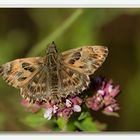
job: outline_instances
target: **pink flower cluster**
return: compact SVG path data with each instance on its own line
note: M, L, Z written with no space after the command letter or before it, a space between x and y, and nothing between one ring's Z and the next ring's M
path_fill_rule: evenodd
M64 119L68 119L73 113L74 112L81 112L81 106L80 106L82 103L83 102L81 98L77 97L71 97L73 98L66 99L65 102L64 102L57 104L53 104L49 102L46 103L41 105L42 104L37 103L33 104L31 104L26 100L22 100L22 105L25 106L28 111L32 111L33 113L37 112L42 108L43 108L47 111L44 112L44 118L48 119L49 121L52 117L52 116L63 117Z
M120 87L118 85L116 86L115 87L110 79L109 81L104 78L100 77L99 77L97 78L96 79L96 83L95 81L96 87L96 88L94 92L93 93L92 97L88 97L86 100L86 104L88 108L90 108L95 111L98 111L99 109L103 109L103 112L108 114L109 113L114 112L118 110L119 110L119 106L116 99L114 98L119 94L120 90Z
M55 114L59 117L63 117L64 119L68 119L73 113L74 112L81 112L81 108L80 106L82 103L82 99L78 97L72 97L74 98L66 99L64 104L62 103L55 105L46 106L46 109L47 107L45 114L44 112L44 117L48 119L48 120L51 119L52 115L56 115Z

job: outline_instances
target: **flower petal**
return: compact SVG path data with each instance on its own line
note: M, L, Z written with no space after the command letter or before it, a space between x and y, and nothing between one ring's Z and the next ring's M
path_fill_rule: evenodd
M97 92L98 93L102 95L103 97L105 93L104 90L99 89Z
M78 105L74 105L73 107L73 111L76 112L81 112L81 107Z
M54 105L53 108L53 113L55 114L57 112L58 108L58 106Z
M66 99L66 107L71 107L72 106L72 102L70 100Z
M45 119L50 120L52 116L53 110L53 108L48 108L44 114L44 118L47 118Z

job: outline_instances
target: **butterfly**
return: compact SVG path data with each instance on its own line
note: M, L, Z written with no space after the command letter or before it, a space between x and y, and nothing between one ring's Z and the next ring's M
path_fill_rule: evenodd
M5 81L10 85L16 88L20 89L20 93L22 97L32 103L39 102L45 102L50 101L59 102L63 99L67 98L69 96L74 96L79 94L83 91L88 88L90 81L89 76L93 74L102 64L105 60L108 54L108 50L107 47L101 46L84 46L79 48L73 49L60 53L58 53L56 46L54 42L49 44L44 57L38 57L24 58L13 60L15 61L8 62L0 66L0 74Z

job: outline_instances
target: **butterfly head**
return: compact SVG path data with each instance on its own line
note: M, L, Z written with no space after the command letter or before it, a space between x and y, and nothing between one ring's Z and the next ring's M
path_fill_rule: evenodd
M52 43L48 45L48 47L46 51L47 54L53 54L57 53L56 44L55 46L54 40Z

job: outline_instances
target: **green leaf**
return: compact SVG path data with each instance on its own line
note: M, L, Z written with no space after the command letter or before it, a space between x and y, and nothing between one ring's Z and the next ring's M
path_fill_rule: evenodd
M72 119L68 119L70 120L67 122L67 131L76 131L77 129L77 128L74 124L74 122L76 118Z
M58 126L61 130L66 130L67 128L67 120L65 120L65 119L61 117L57 119L56 122Z
M29 114L24 118L20 121L24 123L24 124L33 128L37 128L42 126L46 124L48 120L44 118L42 114L38 113L36 114Z
M85 118L90 116L89 113L90 112L82 112L78 118L79 121L85 119Z
M77 126L80 130L85 131L99 131L97 127L95 122L93 121L91 117L88 117L81 122L76 121L74 124L76 125L74 126Z
M69 123L67 125L67 131L76 131L76 127L73 122Z

